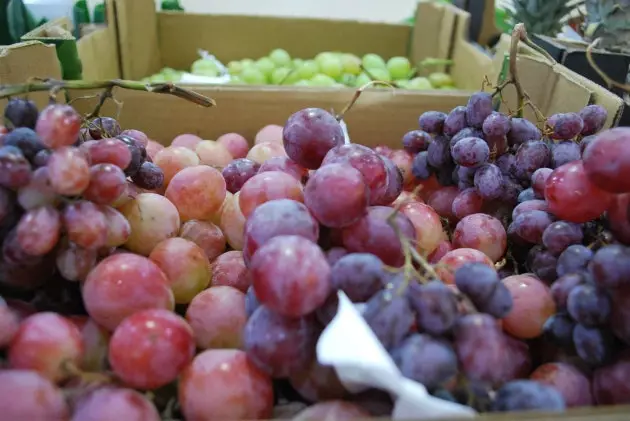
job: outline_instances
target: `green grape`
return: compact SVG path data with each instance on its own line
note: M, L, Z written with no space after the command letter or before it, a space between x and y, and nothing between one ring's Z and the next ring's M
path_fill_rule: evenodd
M434 72L429 75L428 78L432 85L436 88L440 88L446 86L454 86L453 80L451 76L445 73L441 72Z
M320 73L311 78L310 81L310 85L312 86L325 87L331 87L335 85L336 81L332 78L329 76L325 74Z
M421 90L430 90L434 89L428 78L424 77L415 77L409 81L408 88L408 89Z
M298 58L296 58L292 60L292 64L294 68L298 68L303 65L304 61L305 60Z
M340 78L340 83L341 83L347 86L355 86L356 81L357 77L353 74L348 73L344 73Z
M327 59L336 58L337 56L335 53L331 52L324 52L317 54L315 57L315 62L321 67L322 62L326 61Z
M337 57L324 58L320 63L320 68L321 72L329 76L334 79L338 78L342 75L343 69L341 62Z
M393 79L404 79L408 77L411 71L411 65L409 60L405 57L392 57L387 63L387 68L390 74Z
M230 61L228 64L228 72L232 75L236 75L241 73L244 67L242 62L238 61Z
M236 75L232 75L229 82L227 83L230 84L237 85L244 84L244 82L240 76Z
M218 75L219 70L215 62L211 60L207 59L198 59L192 64L191 69L191 73L196 75L209 76L213 77Z
M375 80L386 82L391 82L392 78L390 74L387 69L381 68L371 68L373 69L369 69L370 74L375 78Z
M150 83L162 83L167 82L167 80L164 75L160 74L157 74L150 77Z
M294 71L292 69L285 67L280 67L275 69L274 69L271 75L271 83L277 85L279 85L284 82L286 85L286 81L287 77Z
M373 69L378 68L386 69L386 64L382 57L378 55L369 53L363 56L362 63L363 67L369 70Z
M254 65L257 69L261 71L266 77L270 77L271 74L275 68L276 67L274 63L271 59L267 57L263 57L256 61Z
M300 79L310 80L314 76L320 71L318 64L313 60L305 60L301 67L297 68L297 74Z
M292 85L295 86L312 86L310 82L311 81L305 80L299 80Z
M241 64L243 68L243 69L247 67L253 66L255 64L254 60L247 58L241 60Z
M242 81L248 84L256 84L258 85L267 83L267 77L255 66L250 67L246 67L242 72L240 76L241 76Z
M352 75L357 76L361 73L361 65L362 63L360 58L355 55L351 54L342 54L340 57L344 73L347 73Z
M371 82L371 78L365 73L360 73L362 74L358 75L355 81L354 86L357 87L361 87Z
M288 52L282 49L274 49L269 55L269 59L278 67L289 67L292 61L290 56Z
M410 85L410 80L406 79L398 79L393 81L399 88L405 89L408 89L409 83Z

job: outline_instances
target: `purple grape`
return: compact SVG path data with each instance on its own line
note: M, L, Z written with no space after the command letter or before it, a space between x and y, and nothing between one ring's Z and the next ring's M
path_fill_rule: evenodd
M590 284L582 284L573 288L569 294L567 302L567 309L572 318L577 322L585 326L590 327L598 326L606 324L609 319L612 305L610 298L605 291Z
M581 244L584 237L581 226L579 224L563 221L556 221L548 226L543 233L542 242L545 247L553 254L558 255L571 245L577 244Z
M39 151L34 157L32 161L33 166L36 168L42 167L47 165L51 155L52 155L52 151L47 149L42 149L44 150Z
M248 319L260 305L260 303L257 298L254 290L253 286L250 286L247 291L245 298L245 307Z
M450 144L448 139L441 136L437 136L431 143L428 148L427 153L428 153L427 158L428 164L435 168L438 168L442 166L451 161L450 148Z
M363 316L367 323L373 331L376 336L386 349L391 349L399 345L408 334L413 323L414 315L407 300L404 296L394 294L388 290L383 290L374 295L367 303Z
M511 309L513 304L511 294L505 285L500 282L499 276L495 270L482 263L466 263L459 268L455 273L455 283L460 292L466 295L472 302L479 311L489 314L497 318L505 317Z
M38 118L39 113L36 104L31 100L16 98L11 98L8 102L4 110L4 117L10 124L14 128L26 127L27 128L34 129Z
M97 117L90 121L88 127L89 133L92 139L99 140L105 138L111 138L119 136L122 132L121 128L119 124L115 119L108 117Z
M573 330L573 341L576 352L581 359L586 363L592 366L600 366L609 362L613 354L614 349L614 339L610 333L606 330L594 327L587 327L578 323Z
M516 219L519 214L529 211L534 210L547 211L547 205L545 201L531 198L531 199L520 203L512 210L512 219Z
M579 114L570 112L571 113L558 113L551 116L547 119L547 125L551 128L552 132L551 136L553 139L564 140L572 139L581 133L584 126L583 121Z
M531 186L534 191L536 199L544 199L544 193L546 182L548 178L551 174L553 170L549 168L539 168L532 174L531 181Z
M239 158L231 162L221 171L226 183L226 189L231 193L237 193L242 187L245 182L258 173L261 165L247 158Z
M549 213L539 210L531 210L519 214L512 222L513 232L524 241L534 244L540 244L542 241L542 236L544 231L553 221L552 217Z
M382 288L383 284L383 279L385 275L382 261L373 254L363 253L351 253L340 258L331 268L331 282L334 289L342 290L352 302L365 302Z
M429 111L422 114L419 118L419 125L420 129L428 133L433 134L442 134L443 129L445 120L447 116L446 114L441 112L435 111Z
M450 139L450 143L449 145L451 148L460 140L467 137L474 137L484 139L485 137L484 133L478 129L470 128L466 127L458 132Z
M504 175L509 175L513 174L513 169L515 161L515 156L511 154L503 154L496 159L495 163L499 168Z
M456 166L453 162L449 160L446 164L441 167L437 169L436 176L438 181L441 186L451 186L457 183L453 179L453 172Z
M375 205L388 205L395 201L398 196L400 195L403 190L404 184L404 180L403 175L399 168L396 166L392 160L384 156L380 156L384 163L387 174L387 185L385 190L379 198L375 201Z
M152 162L144 161L137 172L133 175L132 180L137 186L144 189L153 190L162 187L164 182L164 174L161 168Z
M534 188L529 188L522 190L517 199L517 202L520 204L526 202L533 201L531 200L536 200L536 195L533 189Z
M586 148L591 142L595 140L597 136L595 135L591 135L583 137L580 142L580 147L581 155L583 155Z
M434 335L441 335L451 330L455 323L458 317L457 300L452 290L440 281L436 280L423 285L415 283L410 285L408 291L408 296L411 307L415 310L416 314L417 327L420 332L425 332Z
M557 268L558 276L563 276L567 274L576 273L585 269L593 257L593 252L588 248L582 245L571 245L561 253L558 259L558 264Z
M485 135L484 139L485 139L488 145L490 150L491 156L496 157L504 155L508 150L509 146L508 145L507 139L505 135L497 136Z
M412 164L412 173L415 178L421 180L425 180L431 177L433 173L433 169L429 166L428 159L428 152L424 151L417 154L414 158Z
M129 177L133 177L139 170L141 166L145 160L147 156L145 148L134 139L126 135L120 135L116 137L123 141L127 146L131 153L131 159L130 163L125 169L125 174Z
M543 250L539 247L534 247L529 251L528 262L530 270L540 278L540 279L549 284L557 279L557 274L556 270L557 264L557 257L555 256L547 250Z
M461 191L461 186L467 186L464 188L469 188L474 187L474 175L477 169L475 168L471 168L456 166L455 170L457 173L458 184Z
M511 293L503 283L499 283L491 297L485 304L478 307L478 310L484 313L489 314L498 319L506 317L512 309L513 305L513 299Z
M581 157L581 149L579 144L572 141L565 141L554 145L551 151L551 164L552 168L556 168L569 162L579 160Z
M403 147L406 151L412 154L416 154L423 151L427 150L432 138L430 134L424 131L420 130L414 130L405 134L402 139Z
M466 112L466 106L457 106L448 114L444 122L443 130L445 135L449 137L455 136L459 132L464 129L467 125Z
M517 146L527 141L534 140L540 140L542 136L541 131L537 128L535 124L524 118L512 118L511 123L511 128L507 135L508 142L512 146Z
M484 133L488 136L499 137L506 136L509 131L511 127L510 118L504 114L494 111L484 120L482 128Z
M451 149L451 154L454 162L463 167L477 167L484 164L488 161L490 155L490 151L487 143L482 139L470 137L459 140Z
M579 115L583 122L583 127L581 133L583 136L587 136L592 135L600 131L604 126L606 122L608 115L607 110L603 107L599 105L589 105L580 110Z
M585 283L585 277L580 273L569 273L560 277L552 284L551 289L552 296L556 305L559 310L565 310L567 306L568 297L571 291L577 286Z
M518 199L523 190L524 190L522 186L510 177L507 175L503 175L503 189L501 197L498 199L503 202L514 206L518 203Z
M477 169L474 176L474 185L479 195L485 200L495 200L502 196L503 188L503 177L499 168L493 164L485 164Z
M515 170L514 175L519 179L523 181L529 181L532 175L537 169L549 166L551 159L551 150L545 142L541 141L526 141L520 145L515 155L514 170Z
M573 344L573 331L575 327L575 323L567 314L554 314L545 323L543 327L543 333L545 338L555 345L564 348L570 348Z
M32 162L37 153L46 149L35 131L26 127L19 127L6 134L3 139L4 145L17 147L28 160Z
M466 111L467 122L470 127L481 128L485 119L493 112L493 103L491 94L484 92L477 92L472 94L468 101Z
M440 340L424 334L414 334L409 337L397 348L392 353L393 359L405 377L418 382L430 390L436 389L455 377L458 371L458 364L457 357L452 347L446 341Z
M606 288L618 288L630 285L630 249L620 245L615 244L602 247L595 253L591 260L589 268L593 276L596 283L600 286Z
M32 167L19 148L12 146L0 146L0 186L1 186L11 189L17 189L27 185L30 181L32 177Z
M491 408L492 412L538 411L561 412L567 408L564 399L558 390L550 386L531 380L515 380L505 384L497 391L496 396Z

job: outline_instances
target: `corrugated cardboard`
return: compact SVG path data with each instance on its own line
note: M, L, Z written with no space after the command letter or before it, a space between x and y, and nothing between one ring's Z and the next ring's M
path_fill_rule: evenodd
M107 0L107 24L92 31L86 35L81 37L77 42L77 47L83 68L83 80L104 80L121 78L122 74L120 66L120 56L118 46L118 38L116 28L115 5L113 0Z

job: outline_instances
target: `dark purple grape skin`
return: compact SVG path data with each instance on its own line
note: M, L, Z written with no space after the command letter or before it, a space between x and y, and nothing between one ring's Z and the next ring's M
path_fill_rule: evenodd
M47 149L44 149L40 151L33 157L32 163L35 168L37 168L42 167L47 165L51 155L52 155L52 151Z
M466 108L466 112L467 122L470 127L481 128L485 119L493 112L493 103L491 94L484 92L477 92L472 94L468 101Z
M555 345L569 350L573 345L573 331L576 324L568 315L561 313L552 315L545 323L543 327L543 334L545 338Z
M542 242L549 252L558 255L571 245L577 244L581 244L584 237L582 227L578 224L565 221L555 221L547 227L543 233Z
M466 106L457 106L448 114L445 120L443 129L444 135L450 137L454 136L463 129L467 127L466 110Z
M447 342L443 340L437 339L425 334L414 334L405 339L400 346L392 351L392 356L394 361L399 368L401 372L405 377L418 382L430 390L436 389L455 377L458 371L458 364L457 357L451 345Z
M610 318L612 304L609 295L602 289L598 289L595 285L587 284L582 284L573 288L569 294L567 302L567 309L572 318L577 322L585 326L590 327L598 326L606 324Z
M395 294L388 290L383 290L374 295L371 299L367 301L363 317L381 343L386 349L390 350L398 346L408 334L413 323L414 315L405 296Z
M588 105L579 112L579 116L582 118L583 124L581 135L586 136L592 135L598 132L602 129L606 122L608 115L607 110L603 107L599 105Z
M116 137L120 135L122 131L120 126L118 122L114 119L110 117L97 117L89 122L89 126L88 127L90 135L94 140L99 140L105 138L111 138Z
M511 126L510 118L504 114L499 112L493 111L484 121L482 127L484 134L495 137L506 136L510 130Z
M415 178L419 180L426 180L430 178L433 173L433 169L429 166L428 159L428 152L424 151L426 152L421 152L415 156L412 162L412 173Z
M448 139L444 137L440 136L436 136L429 146L427 151L428 153L427 158L428 164L435 168L438 168L442 166L451 161L450 148L450 144Z
M256 296L254 291L253 286L250 286L247 291L245 298L245 308L248 319L260 305L261 305Z
M384 162L387 173L387 187L385 191L378 199L375 203L375 205L388 205L395 201L397 197L401 194L404 188L404 180L403 175L399 168L395 165L391 159L381 156L381 158Z
M621 245L615 244L602 247L595 253L590 262L589 267L590 271L593 276L594 280L600 287L613 289L630 285L630 249Z
M551 293L558 310L566 310L568 298L571 291L577 286L585 283L585 277L580 273L569 273L558 278L551 286Z
M458 289L469 298L478 310L484 313L489 314L499 319L505 317L511 310L513 305L512 296L507 288L500 280L498 273L492 268L480 263L468 263L461 266L455 273L455 282Z
M26 185L30 182L32 175L32 167L19 148L12 146L2 146L0 149L0 186L1 186L11 189L17 189Z
M28 160L32 162L37 153L45 149L45 145L42 144L36 132L30 128L24 127L18 127L4 136L3 141L5 146L12 146L17 147Z
M161 168L152 162L144 161L137 172L132 177L132 181L140 188L151 190L157 189L162 187L164 182L164 174Z
M580 272L585 269L593 257L593 251L582 245L571 245L561 253L558 259L558 264L557 268L558 276L563 276L567 274Z
M529 140L540 140L542 136L541 131L537 128L535 124L528 120L523 118L512 118L511 123L511 128L507 135L508 142L512 146L517 146Z
M458 166L456 168L458 181L461 182L459 183L464 182L470 186L468 187L472 187L474 184L474 175L476 171L476 168L470 168Z
M583 155L587 146L593 141L595 140L597 136L595 135L589 135L591 136L586 136L582 138L579 145L580 145L580 149L581 155Z
M515 380L504 384L497 392L491 408L492 412L538 411L555 412L562 412L567 408L564 399L558 390L550 386L531 380Z
M614 352L614 339L612 335L609 331L595 327L587 327L578 323L573 330L573 341L577 355L587 364L594 367L602 366L611 360Z
M14 128L18 128L22 127L34 129L39 115L37 105L31 100L19 98L11 98L8 102L4 110L4 117L10 124Z
M450 161L441 167L437 169L436 173L436 177L438 181L441 186L451 186L457 184L453 179L453 172L455 169L455 164Z
M551 128L552 132L551 137L558 140L569 140L574 138L581 133L584 125L582 118L576 113L558 113L551 116L547 119L547 125Z
M503 175L512 175L514 171L515 156L512 154L504 154L499 156L494 163L498 166L501 171Z
M507 204L514 206L518 205L518 199L520 195L524 189L520 184L507 175L503 174L503 188L502 194L499 200Z
M485 139L485 136L482 130L473 128L466 127L455 134L450 140L450 146L451 148L460 140L467 137L474 137L478 138Z
M240 190L245 182L258 173L261 165L254 161L246 158L240 158L234 160L222 169L222 174L226 182L226 188L229 192L234 194Z
M407 291L407 295L411 306L416 312L416 319L418 331L434 335L442 335L450 331L455 324L458 317L457 300L452 290L440 281L436 280L423 285L415 283L410 285Z
M477 169L474 178L474 185L480 197L481 197L485 200L494 200L502 196L503 182L503 176L499 168L493 164L485 164Z
M367 253L351 253L340 258L331 268L331 282L334 289L343 291L352 302L362 303L368 300L382 288L385 275L384 270L383 263L377 256Z
M526 181L530 180L533 173L540 168L549 167L551 159L551 151L548 145L542 141L526 141L520 145L515 155L514 170L514 174L519 180Z
M451 149L451 155L455 163L464 167L477 167L484 164L488 161L490 154L490 150L487 143L482 139L471 137L470 137L459 140Z
M541 244L543 232L553 221L552 217L549 213L539 210L530 210L519 214L511 223L515 234L523 240L533 244Z
M429 111L422 114L419 118L419 125L420 129L428 133L433 134L442 134L445 120L447 116L445 113L436 111Z
M524 189L519 195L517 199L518 203L522 203L536 199L536 195L533 189L534 188L529 187L531 188Z
M416 154L423 151L427 150L432 139L430 134L424 131L420 130L414 130L405 134L402 139L403 147L406 151L412 154Z
M530 269L538 278L547 283L550 284L557 279L557 273L556 269L557 265L557 257L547 250L542 250L538 247L533 247L530 251L528 258L528 264Z
M554 169L569 162L579 160L581 157L581 149L579 144L575 142L571 141L565 141L554 145L551 151L551 165Z

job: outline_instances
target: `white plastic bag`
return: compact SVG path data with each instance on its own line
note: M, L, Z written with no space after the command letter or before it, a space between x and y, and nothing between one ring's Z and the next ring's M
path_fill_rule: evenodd
M333 366L343 385L353 394L369 388L376 388L390 393L395 402L392 419L431 419L443 417L473 418L477 413L470 407L436 398L430 395L422 384L403 377L393 361L362 317L359 310L342 291L338 291L339 302L337 314L324 330L317 344L317 358L321 364Z
M182 84L225 84L231 82L231 77L226 66L213 55L207 51L199 49L198 54L202 59L214 62L219 71L219 75L215 77L197 75L187 72L182 73L179 83Z

